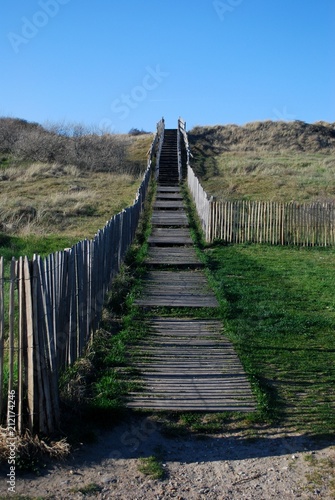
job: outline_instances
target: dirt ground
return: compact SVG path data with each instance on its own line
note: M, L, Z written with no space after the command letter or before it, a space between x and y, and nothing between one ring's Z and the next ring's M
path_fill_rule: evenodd
M161 499L210 499L226 500L307 499L319 498L323 500L335 499L335 442L317 441L305 436L278 429L265 429L259 432L257 437L251 437L243 431L209 435L166 436L161 433L159 425L148 417L142 416L117 426L111 431L101 431L95 444L79 446L66 462L49 467L42 476L24 475L16 479L16 495L25 495L25 498L72 499L89 498L88 489L92 488L91 496L98 499L142 500ZM164 480L154 480L139 471L140 458L159 454L165 473ZM0 498L6 498L7 492L6 478L0 483ZM3 477L7 474L4 468Z

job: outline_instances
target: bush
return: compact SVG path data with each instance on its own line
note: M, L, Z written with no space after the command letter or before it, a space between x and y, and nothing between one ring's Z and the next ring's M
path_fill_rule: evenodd
M143 165L135 164L128 159L129 148L133 140L129 135L122 135L102 134L95 133L79 124L66 126L62 125L50 125L46 128L34 123L29 123L23 120L8 118L0 118L0 153L4 155L11 155L13 162L31 162L56 163L61 166L73 165L83 171L89 171L116 173L127 173L137 175L143 170ZM132 136L144 134L145 132L132 129ZM7 167L7 163L3 165Z

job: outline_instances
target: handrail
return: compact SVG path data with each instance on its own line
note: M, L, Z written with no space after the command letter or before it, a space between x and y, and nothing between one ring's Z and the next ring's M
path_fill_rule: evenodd
M190 157L193 157L192 153L191 153L186 130L186 121L182 119L184 118L179 117L178 122L178 130L179 134L177 135L181 134L183 138L187 156L187 166L189 166L190 162Z
M187 180L188 186L196 206L197 212L201 221L202 228L205 235L206 241L209 241L210 217L211 216L210 207L211 200L208 195L203 189L190 164L190 157L194 157L191 153L186 130L186 122L179 116L178 123L178 135L182 136L183 138L187 156ZM181 153L181 149L177 154Z
M158 141L158 148L156 156L156 168L155 177L157 181L159 174L159 166L161 153L164 139L165 124L164 117L162 117L162 118L157 124L157 130L155 138L156 141L155 144L156 145Z

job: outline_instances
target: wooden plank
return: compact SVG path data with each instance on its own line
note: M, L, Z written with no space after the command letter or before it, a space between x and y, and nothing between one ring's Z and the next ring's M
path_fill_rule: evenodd
M17 428L20 435L23 429L23 400L24 376L24 351L25 343L24 334L26 330L25 325L25 308L24 285L24 280L23 257L20 257L18 263L17 269L18 291L18 307L19 311L18 340L18 382L17 399L16 403L17 407Z
M4 260L3 256L0 256L0 422L2 422L3 400L3 395L4 389L3 385L4 379L3 374L4 376L4 313L5 309L4 300Z
M156 196L156 200L183 200L183 196L178 192L158 192Z
M144 298L135 300L135 305L148 308L155 307L178 307L197 308L201 308L205 307L210 308L215 308L219 306L215 298L208 297L201 295L200 296L183 294L179 294L178 297L174 292L174 294L162 296L147 296Z
M243 411L247 412L255 410L255 403L251 390L250 385L231 343L221 334L223 327L221 321L181 319L177 318L157 318L150 321L148 337L140 342L136 348L137 352L133 358L134 366L143 374L139 381L143 387L142 392L131 393L126 404L131 408L183 411Z
M155 209L180 209L184 208L184 202L179 200L158 200L154 202L153 207Z
M175 230L166 228L165 232L159 231L158 233L155 229L150 237L149 235L148 241L149 245L192 245L193 241L188 231L184 231L179 233L175 232Z
M35 409L38 422L38 428L42 433L47 433L46 421L44 409L43 390L42 378L43 374L42 363L43 355L41 351L42 347L39 340L40 336L39 331L41 327L41 324L39 320L40 314L38 295L39 291L39 279L37 263L37 255L34 255L32 264L33 272L32 305L33 303L33 332L34 336L33 343L34 347L33 354L34 365L33 368L36 379L36 404Z
M33 432L35 420L35 371L34 360L33 317L32 288L29 264L28 258L24 257L24 273L25 299L26 311L25 309L26 317L26 339L27 351L26 362L27 390L28 425L29 430Z
M197 256L193 248L185 247L151 247L148 252L148 256L146 260L146 264L152 265L185 266L189 265L192 266L203 266L203 265Z
M50 298L48 292L48 287L46 282L48 259L42 260L39 256L36 262L38 270L40 291L39 298L40 315L39 320L41 327L39 333L40 354L42 357L41 361L43 364L42 381L45 404L44 408L46 419L46 426L49 433L55 431L55 423L59 421L58 381L56 364L55 341L55 337L52 328L52 324Z
M188 227L188 221L186 217L177 219L178 218L164 218L154 217L152 220L152 224L153 226L166 227Z
M162 222L167 221L171 222L171 225L178 225L181 221L184 225L188 225L188 219L185 211L183 210L166 210L168 211L160 210L154 210L152 216L152 223L154 224L158 222Z
M151 234L152 236L169 235L173 237L177 236L180 237L185 236L185 237L190 235L190 232L188 228L183 228L185 227L179 228L165 228L154 227Z
M15 296L16 274L16 262L15 258L12 258L10 266L10 278L9 301L9 332L8 336L9 354L8 377L8 394L7 417L7 424L9 421L9 408L11 400L10 395L14 388L14 366L15 344L15 324L14 320L15 314Z
M167 186L162 185L158 185L160 186L157 186L157 193L180 193L181 189L177 186L171 186L165 185Z

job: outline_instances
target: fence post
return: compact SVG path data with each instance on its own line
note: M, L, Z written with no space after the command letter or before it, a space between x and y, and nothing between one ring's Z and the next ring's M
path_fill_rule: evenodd
M16 271L16 262L15 258L12 258L10 266L10 279L9 302L9 335L8 340L9 348L8 381L8 393L7 416L7 425L9 425L10 417L9 408L11 400L10 395L14 387L14 365L15 343L15 333L14 329L15 327L14 323L15 317L15 293Z
M2 421L3 399L4 394L3 393L3 387L4 379L3 381L4 365L4 306L4 260L3 256L0 256L0 422Z

